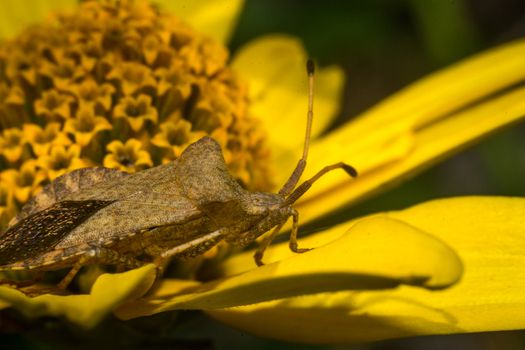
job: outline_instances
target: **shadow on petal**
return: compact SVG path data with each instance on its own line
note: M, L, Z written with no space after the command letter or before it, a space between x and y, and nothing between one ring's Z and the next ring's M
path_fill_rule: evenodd
M177 309L213 309L252 304L276 299L331 291L392 289L401 284L408 284L430 289L444 288L458 281L462 273L462 264L457 255L441 241L398 220L378 216L365 219L357 223L345 234L333 242L303 254L295 254L288 258L232 276L202 284L182 287L175 282L164 281L154 292L142 299L130 301L119 307L116 311L118 317L126 319Z
M416 336L422 334L425 329L432 329L434 334L442 334L459 333L463 330L457 326L456 321L452 316L438 310L422 306L426 311L434 314L435 319L431 320L425 317L389 315L380 315L370 314L358 307L352 308L351 303L351 293L345 293L348 297L350 305L329 308L323 307L310 307L306 309L303 305L295 305L288 300L263 303L246 307L207 311L208 314L224 323L237 328L242 324L242 329L258 336L309 344L343 344L365 342L377 340ZM326 294L315 295L328 301L331 296Z

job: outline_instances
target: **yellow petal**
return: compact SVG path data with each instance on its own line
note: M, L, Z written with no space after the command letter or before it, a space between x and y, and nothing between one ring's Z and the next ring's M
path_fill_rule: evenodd
M431 291L404 285L392 290L376 291L325 293L297 298L290 298L247 306L211 311L213 316L230 325L257 335L298 342L315 343L343 343L368 341L409 336L519 329L525 328L525 253L525 226L522 221L525 216L525 198L485 197L465 197L428 202L399 212L386 213L388 217L405 223L440 238L459 254L465 269L461 281L450 289ZM400 239L390 245L392 250L403 249L405 241ZM323 233L314 238L321 241L334 238Z
M493 97L458 112L447 113L458 107L504 86L512 84L525 76L525 61L521 60L525 52L525 41L520 41L488 52L433 75L391 97L353 122L312 145L305 177L310 176L325 165L341 161L354 165L360 175L356 180L351 180L341 172L332 174L315 184L299 205L303 223L304 222L377 191L385 190L386 185L407 177L460 150L476 140L518 120L525 116L525 88L510 89L497 97ZM294 165L298 158L290 158L285 163Z
M446 287L458 281L462 272L462 265L456 254L440 241L422 231L398 221L384 217L373 217L353 225L349 232L332 242L303 254L295 254L289 258L256 268L252 260L247 265L253 268L240 274L200 285L181 285L175 281L165 280L156 291L142 299L131 301L118 308L116 312L119 317L125 319L176 309L212 309L235 306L299 295L303 295L328 291L395 288L398 284L409 284L432 289ZM391 249L400 242L404 243L397 249ZM229 274L229 268L225 265L224 270ZM235 266L236 258L229 266ZM348 228L338 227L344 232Z
M109 152L113 154L117 154L124 146L122 142L118 140L113 140L113 141L109 143L106 147L106 148Z
M155 266L150 264L140 268L123 273L115 274L104 274L99 277L94 284L89 295L77 295L63 296L47 294L31 298L16 290L5 286L0 286L0 298L3 304L8 304L20 311L27 317L32 318L44 316L52 316L63 317L85 328L93 327L118 305L128 299L137 298L145 294L155 280L156 272Z
M238 17L242 9L244 2L243 0L184 0L180 1L164 0L155 0L162 8L185 21L191 25L198 31L222 43L227 43L236 25Z
M134 165L139 168L142 167L151 167L153 166L153 162L149 153L146 151L140 150L137 154L137 158Z
M126 118L126 119L130 126L132 130L136 133L138 133L142 128L146 119L141 117L139 118Z
M33 0L29 1L13 0L4 0L0 2L0 12L1 16L0 23L0 38L8 38L13 36L29 25L40 22L46 18L49 14L51 12L59 10L66 10L77 6L77 0L55 0L51 1L45 0Z
M305 66L308 57L299 39L290 36L280 35L271 35L256 40L244 46L233 59L232 66L249 85L250 102L250 110L253 115L261 119L268 134L269 142L280 166L278 171L289 174L301 154L298 148L303 145L307 108L307 76ZM316 70L316 80L314 110L315 120L312 131L314 137L326 129L338 112L342 95L344 82L344 73L339 67L332 66ZM294 159L293 163L286 162L289 158Z
M103 160L103 166L107 168L114 168L122 170L124 170L125 167L123 167L118 158L115 154L106 154Z

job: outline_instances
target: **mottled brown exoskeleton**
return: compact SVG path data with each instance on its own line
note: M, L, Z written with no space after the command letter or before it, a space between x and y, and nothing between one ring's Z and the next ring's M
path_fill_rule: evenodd
M290 239L290 249L295 252L307 251L297 247L298 214L293 205L317 179L330 170L341 168L354 177L358 174L350 165L339 163L325 167L313 177L295 188L306 165L313 111L313 64L310 60L307 65L309 80L309 99L307 128L303 155L289 179L278 193L249 192L242 188L228 173L219 144L207 136L191 145L173 162L133 174L105 168L89 168L77 170L56 179L28 202L0 239L0 270L54 270L71 267L69 272L58 286L64 289L82 266L90 264L107 264L134 268L153 261L160 268L172 256L198 256L222 240L245 247L270 229L275 228L260 245L254 257L257 264L261 266L263 252L288 219L294 218Z

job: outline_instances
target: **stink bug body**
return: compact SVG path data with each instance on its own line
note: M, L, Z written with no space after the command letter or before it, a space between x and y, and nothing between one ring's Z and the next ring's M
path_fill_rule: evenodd
M207 136L191 145L173 162L133 174L105 168L79 169L56 179L28 203L0 239L0 270L29 270L44 271L72 267L59 286L64 289L82 266L95 263L125 266L131 269L152 261L160 267L172 256L195 256L201 254L222 240L245 247L270 229L275 228L261 244L255 255L256 264L261 265L264 250L289 218L293 217L293 226L290 238L290 249L295 252L306 251L297 247L298 214L292 205L322 175L334 169L341 168L354 178L358 173L350 166L340 162L326 167L296 188L306 164L313 110L313 63L309 60L307 67L309 78L309 101L307 129L303 156L287 182L278 193L249 192L243 189L228 173L219 144Z

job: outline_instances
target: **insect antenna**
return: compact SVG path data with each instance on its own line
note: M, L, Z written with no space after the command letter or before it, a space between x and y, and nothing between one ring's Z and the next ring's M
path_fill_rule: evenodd
M307 62L306 66L308 77L308 105L307 120L306 133L304 142L302 158L297 163L296 167L287 181L280 190L279 194L286 197L294 190L305 168L308 154L311 132L313 117L313 105L315 64L310 58Z
M354 178L357 177L358 174L355 168L343 162L339 162L331 165L326 166L311 178L305 181L299 186L288 196L282 206L290 205L299 199L312 185L316 181L321 177L327 173L333 170L337 169L341 169L345 171L349 175Z
M311 187L314 182L327 173L336 169L342 169L349 175L354 178L358 176L356 169L346 163L342 162L326 166L311 178L305 181L299 186L295 188L305 168L308 154L313 116L313 103L314 81L314 64L312 60L308 60L307 65L308 81L309 85L308 90L308 103L307 124L306 133L303 151L303 155L290 177L278 193L286 197L286 199L282 206L291 205L296 201Z

